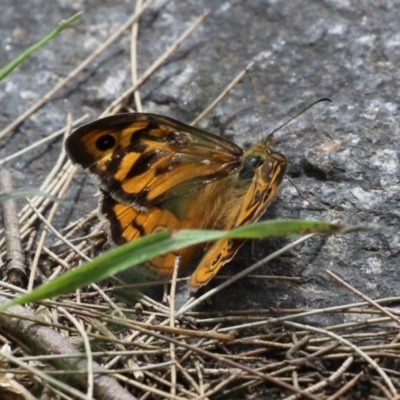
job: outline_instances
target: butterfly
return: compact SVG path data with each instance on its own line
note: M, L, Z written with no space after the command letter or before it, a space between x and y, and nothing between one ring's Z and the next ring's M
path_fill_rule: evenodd
M231 141L165 116L142 113L128 113L106 117L80 127L67 138L65 144L66 150L72 162L80 165L98 178L102 195L99 205L100 216L106 223L110 241L118 245L137 239L161 228L178 229L212 229L227 230L257 221L262 215L275 196L284 176L287 164L285 156L273 150L273 135L244 151ZM223 266L233 258L243 241L238 239L222 239L204 247L192 246L153 259L146 265L160 275L171 275L177 260L179 267L179 273L183 272L203 247L204 255L189 280L189 287L194 290L208 283Z

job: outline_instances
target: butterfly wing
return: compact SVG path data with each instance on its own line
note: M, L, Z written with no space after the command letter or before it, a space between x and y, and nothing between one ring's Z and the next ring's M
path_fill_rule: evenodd
M191 221L187 219L181 219L170 210L166 209L162 209L157 206L151 206L146 211L142 211L135 208L118 202L109 194L103 192L103 197L100 203L100 214L105 221L108 228L108 235L112 242L117 244L121 244L132 241L162 228L177 229L190 228ZM160 275L171 275L174 268L176 258L179 257L179 267L181 272L185 269L189 262L195 255L199 249L194 246L175 251L153 259L145 265Z
M130 113L132 114L120 114L95 121L79 128L67 138L65 146L72 161L79 164L99 178L102 189L118 201L139 209L149 208L171 198L195 191L205 185L230 174L239 168L243 150L232 142L166 117L150 114Z
M134 240L163 228L175 230L195 228L200 229L213 227L220 211L220 205L225 202L231 188L228 181L226 186L222 180L207 185L192 193L185 196L172 198L150 207L145 210L141 210L118 202L109 194L104 191L100 205L100 214L105 221L108 228L108 234L111 241L117 244L122 244ZM145 265L160 275L171 275L174 269L175 263L179 257L179 272L183 272L202 246L190 246L153 259Z
M122 114L95 121L76 130L66 141L66 149L72 161L81 165L99 178L103 196L100 207L103 218L107 220L111 239L116 243L123 243L153 232L163 227L174 229L193 228L228 229L257 220L273 198L283 177L286 161L279 153L272 153L263 147L259 158L260 149L256 146L243 157L243 151L232 142L169 118L151 114ZM243 240L222 240L215 243L206 254L190 280L191 287L199 287L209 281L225 263L232 259ZM149 266L160 274L171 275L177 256L183 270L199 248L191 247L152 260ZM262 165L253 169L253 160L263 159ZM252 179L247 179L250 171Z
M121 114L102 119L80 127L66 141L66 149L72 161L79 164L94 174L100 181L103 196L100 202L100 215L105 220L110 240L118 245L133 240L162 228L176 229L191 228L211 228L220 204L224 203L218 196L224 196L226 192L217 190L215 184L239 169L243 152L241 148L224 139L166 117L150 114ZM171 275L178 256L181 271L185 268L199 248L192 246L152 260L147 266L162 275ZM211 210L204 211L206 205L211 205Z
M275 152L266 152L265 159L261 165L256 168L254 175L252 179L247 186L239 181L244 168L239 173L239 179L236 197L232 204L228 204L226 213L222 216L222 220L220 224L222 229L230 229L251 223L257 221L264 212L275 196L284 176L287 162L285 157L279 153ZM211 280L224 265L232 259L244 241L240 239L221 239L213 244L204 256L189 280L189 286L193 289L199 288ZM251 149L248 159L253 156ZM246 166L246 157L243 163ZM244 172L243 177L247 180Z

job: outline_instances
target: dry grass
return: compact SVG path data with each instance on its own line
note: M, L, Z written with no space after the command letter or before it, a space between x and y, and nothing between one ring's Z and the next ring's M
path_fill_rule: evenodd
M398 311L390 309L400 298L383 299L373 302L359 292L362 302L329 309L273 309L234 311L223 313L187 311L183 313L175 310L175 276L162 303L144 295L133 305L122 302L114 293L122 283L116 278L31 307L16 307L0 317L2 350L0 398L33 398L32 392L40 398L153 399L215 399L219 398L274 399L296 399L296 392L313 399L398 399L400 350ZM58 204L48 198L36 196L18 214L12 199L2 204L8 216L7 227L2 233L0 243L1 258L7 270L8 282L1 282L0 304L23 291L20 286L30 289L45 278L50 280L101 251L105 243L104 233L98 229L87 235L87 228L98 224L95 211L66 227L50 247L45 240ZM69 187L76 170L62 152L40 190L61 199ZM308 315L342 313L350 317L353 322L334 326L314 327L301 323ZM135 80L131 90L107 108L107 113L119 111L129 95L140 86L167 57L163 55L142 77ZM0 179L4 189L12 187L6 172ZM34 254L27 271L23 254ZM67 135L74 122L70 121L64 131ZM169 50L168 55L178 46L177 42ZM332 278L346 285L332 274Z

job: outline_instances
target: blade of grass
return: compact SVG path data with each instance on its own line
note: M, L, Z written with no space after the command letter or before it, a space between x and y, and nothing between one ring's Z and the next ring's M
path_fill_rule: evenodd
M323 233L327 234L352 232L358 230L368 230L376 226L368 225L348 226L318 221L284 220L273 220L260 222L229 231L203 230L185 230L174 232L163 230L118 247L89 262L74 270L68 272L58 278L39 287L32 292L14 300L5 306L0 307L0 312L12 305L34 302L73 291L83 286L106 279L110 276L163 254L196 244L217 240L223 238L263 238L275 236L288 236L313 233Z
M57 200L55 197L48 194L38 189L32 188L24 188L14 189L10 191L0 191L0 202L10 199L24 198L25 197L34 196L53 197L55 201L56 200Z
M10 63L7 66L0 70L0 81L6 77L9 74L17 67L35 52L41 47L43 46L53 39L66 28L69 26L82 15L82 12L78 12L78 13L74 15L66 21L62 21L51 33L39 41Z

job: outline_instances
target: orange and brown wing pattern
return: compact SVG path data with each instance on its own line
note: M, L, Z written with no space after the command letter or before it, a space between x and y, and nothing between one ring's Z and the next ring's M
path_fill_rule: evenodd
M191 220L187 219L178 219L174 212L167 209L163 209L153 206L144 211L138 210L130 206L117 202L108 193L103 193L103 197L100 204L100 210L102 218L106 220L108 229L108 234L111 241L117 244L121 244L135 240L147 234L153 233L159 229L166 228L175 230L187 228L191 228ZM179 263L180 273L184 270L190 261L198 252L199 248L193 246L187 248L175 251L153 259L145 265L159 275L172 275L176 259L179 257Z
M99 178L102 189L113 196L116 200L140 209L153 206L171 198L194 191L207 184L233 173L240 165L243 150L229 141L169 118L151 114L120 114L95 121L79 128L66 140L66 149L72 161L81 165Z
M225 190L220 190L220 182L214 182L188 195L167 200L155 206L142 210L118 202L109 194L103 191L103 195L100 204L100 214L107 224L109 238L116 244L122 244L134 240L163 228L175 230L184 229L192 229L213 228L220 211L218 205L222 204L230 188L229 183ZM156 258L145 264L159 275L172 275L176 259L179 257L179 272L183 272L194 258L202 246L191 246Z
M152 114L131 113L117 115L98 120L77 129L66 141L65 146L71 160L93 173L100 181L103 197L100 203L100 212L103 219L107 221L110 239L117 244L128 242L163 228L174 229L230 229L258 220L275 195L284 175L286 164L285 157L273 151L268 140L255 146L243 154L243 150L232 142L169 118ZM216 274L221 267L233 257L243 241L239 240L219 240L209 248L190 280L190 286L194 288L204 285ZM153 259L148 266L159 274L170 276L178 259L181 273L200 249L197 245Z
M219 224L219 229L230 229L254 222L259 219L273 199L283 179L285 173L287 162L285 157L279 153L270 151L267 147L265 154L257 154L260 149L259 145L255 147L247 152L241 169L238 174L239 178L235 200L228 204ZM194 289L201 287L211 280L224 265L232 259L244 241L240 239L221 239L213 244L203 257L190 279L189 286ZM253 178L247 185L239 180L247 181L247 176L251 176L253 173ZM262 164L257 167L257 160ZM254 167L255 171L251 172Z

